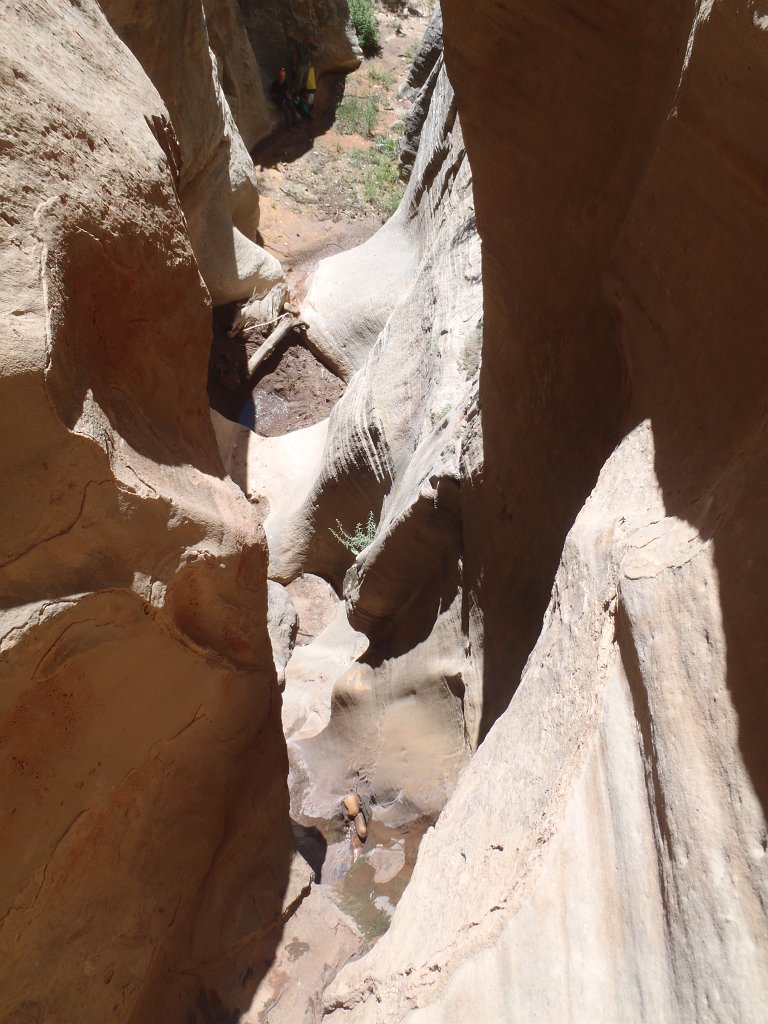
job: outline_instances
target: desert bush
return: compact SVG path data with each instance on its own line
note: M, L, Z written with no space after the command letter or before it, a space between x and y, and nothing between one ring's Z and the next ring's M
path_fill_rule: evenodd
M365 50L375 50L379 47L380 41L378 21L374 12L372 0L348 0L351 20L361 46Z
M377 531L377 525L372 510L369 514L366 527L362 523L357 523L353 534L348 533L339 520L335 520L339 530L329 529L333 536L346 548L356 556L371 544Z

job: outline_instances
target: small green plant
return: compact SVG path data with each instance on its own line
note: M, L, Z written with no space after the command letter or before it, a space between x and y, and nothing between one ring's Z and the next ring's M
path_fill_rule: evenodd
M357 523L353 534L348 533L339 520L335 520L339 530L329 529L333 536L346 548L356 556L371 544L377 531L377 524L372 511L368 515L367 525L365 529L361 523Z
M379 26L373 7L372 0L348 0L351 20L361 47L365 50L374 50L378 48L380 43Z
M385 90L389 90L393 86L395 79L395 73L391 70L382 70L372 67L368 69L368 76L371 81L381 85Z
M452 404L448 403L431 414L431 425L433 429L447 417L452 408Z
M355 150L347 156L353 172L348 182L356 188L364 203L385 219L394 213L403 195L404 185L400 179L397 157L399 146L398 137L389 135L376 135L369 150Z
M379 115L379 97L375 93L367 97L348 96L343 99L336 111L336 128L343 134L358 134L372 139L377 126Z

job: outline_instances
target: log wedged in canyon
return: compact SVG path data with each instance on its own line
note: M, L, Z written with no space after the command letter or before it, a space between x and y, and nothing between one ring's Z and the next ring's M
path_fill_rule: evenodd
M4 445L3 571L0 639L3 844L0 905L0 1017L12 1022L178 1020L246 1005L277 939L283 914L307 883L292 867L284 745L266 618L266 548L253 508L224 474L213 435L204 385L210 345L210 313L175 188L169 113L158 94L92 0L55 4L26 0L4 8L1 69L4 115L0 160L3 199L0 292L3 322L0 397Z

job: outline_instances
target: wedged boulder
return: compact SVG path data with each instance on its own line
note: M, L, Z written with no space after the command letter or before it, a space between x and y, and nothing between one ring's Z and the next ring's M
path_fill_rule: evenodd
M195 0L191 4L183 0L146 4L138 0L99 0L113 27L138 59L168 107L179 145L181 158L179 193L196 259L215 306L264 294L284 279L279 262L255 242L259 216L257 183L252 163L226 96L234 94L237 117L246 129L249 141L266 133L269 120L267 103L255 60L247 57L249 50L236 0ZM227 48L215 53L213 45Z
M346 381L360 368L395 307L409 287L418 263L417 240L404 222L402 206L378 232L362 245L322 260L313 274L307 296L301 308L301 315L309 327L312 344L340 377Z
M284 780L287 766L266 626L266 550L252 506L223 474L204 394L211 319L175 187L172 160L162 143L171 121L163 101L93 0L73 4L24 0L5 10L0 65L3 116L0 170L5 230L0 251L0 411L5 447L0 592L1 750L3 841L0 857L0 1018L11 1021L203 1019L205 1005L230 1014L247 1006L259 977L246 971L270 956L276 942L292 847Z

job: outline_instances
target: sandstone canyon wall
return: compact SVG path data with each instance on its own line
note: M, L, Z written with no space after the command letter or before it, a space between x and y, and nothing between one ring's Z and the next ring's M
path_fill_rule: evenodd
M390 930L371 954L344 970L325 998L332 1022L586 1021L760 1022L768 1004L768 931L766 921L766 636L761 622L766 601L766 306L758 278L766 257L766 144L759 125L768 89L766 17L754 3L584 4L502 2L472 7L445 0L446 55L474 173L478 224L483 241L485 328L480 394L484 449L482 480L468 491L464 520L465 576L484 620L483 742L423 848Z
M207 0L207 4L178 0L148 5L136 0L101 0L101 5L114 28L136 56L168 107L177 145L179 194L196 260L215 305L248 298L255 292L261 297L283 280L280 263L255 243L258 224L258 194L254 169L238 127L242 128L250 145L270 131L272 112L235 0ZM236 108L237 124L230 103Z
M321 70L354 65L342 2L267 3L22 0L3 4L2 277L2 414L7 445L0 643L4 834L0 935L0 1016L17 1024L81 1021L222 1023L244 1009L277 953L247 1021L441 1024L482 1020L760 1023L768 1006L766 684L766 309L760 273L766 263L768 146L760 126L768 98L768 17L753 0L588 3L444 0L445 61L436 14L408 86L417 93L403 156L411 179L398 214L363 247L322 263L302 309L311 344L349 384L329 420L279 438L262 438L214 415L218 452L203 390L211 326L205 285L215 304L282 285L281 269L254 243L259 206L247 148L275 123L262 92L291 35L323 30ZM310 880L291 853L285 749L267 619L272 627L291 756L291 812L308 826L339 816L339 797L354 788L375 824L434 821L390 928L372 952L329 977L362 948L361 936L316 887L285 927ZM292 585L307 571L330 579L343 602L321 634L291 657ZM374 513L375 539L355 558L330 533L338 517L349 530Z
M352 70L359 65L359 50L355 53L353 42L354 37L349 18L349 9L346 0L292 0L287 4L279 0L238 0L242 15L253 50L259 63L271 81L280 65L289 68L293 44L309 34L317 46L315 53L315 65L318 76L330 71Z
M133 56L113 33L97 3L2 3L1 278L4 494L1 653L2 862L0 908L0 1019L17 1024L81 1021L215 1020L246 1004L273 946L291 881L285 755L266 619L266 551L252 508L223 472L210 423L204 384L210 343L210 313L176 190L174 130L167 108Z

